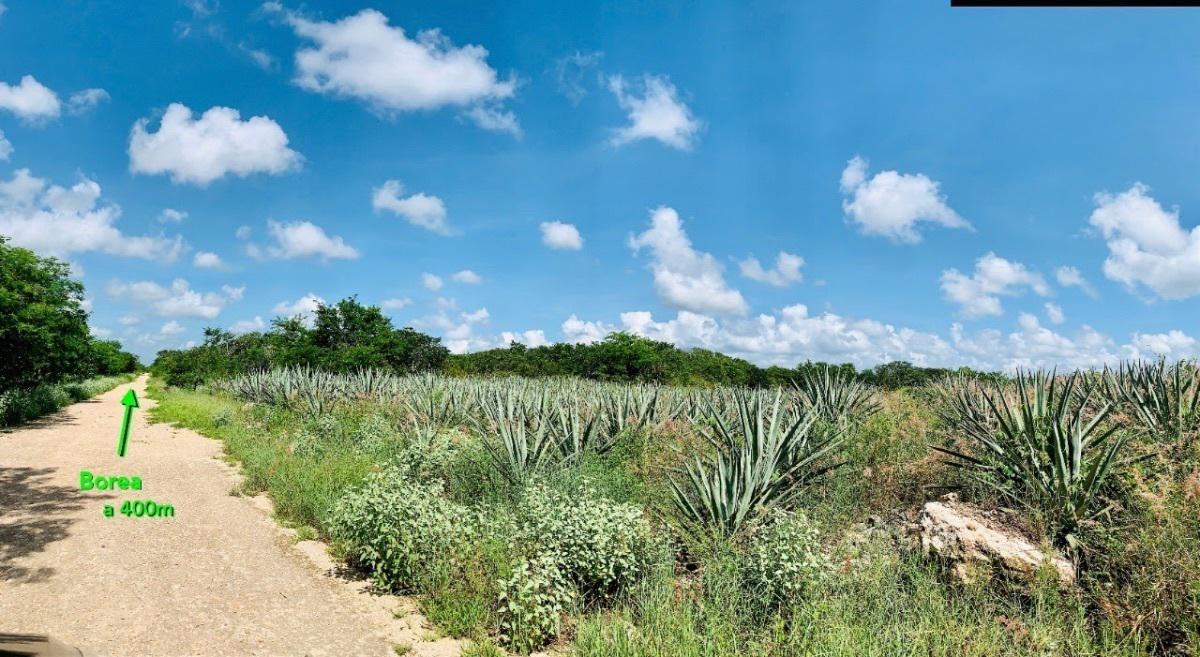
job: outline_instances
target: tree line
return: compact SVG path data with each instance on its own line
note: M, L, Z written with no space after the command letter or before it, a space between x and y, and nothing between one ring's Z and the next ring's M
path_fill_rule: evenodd
M616 382L648 382L684 385L732 385L758 387L787 385L807 372L823 371L826 366L874 385L890 388L921 385L951 373L949 369L917 367L902 360L859 371L850 363L834 365L808 361L791 368L773 366L764 368L744 360L702 348L683 350L671 344L617 331L600 341L588 344L562 343L531 348L513 341L509 346L466 354L451 355L440 339L408 327L396 328L379 307L361 304L354 296L335 303L318 306L309 324L296 317L275 319L269 330L236 335L218 328L206 328L203 344L189 349L160 351L151 370L171 385L190 386L233 375L272 367L307 366L342 372L372 367L405 373L440 372L452 375L516 375L529 377L570 376Z
M98 339L91 335L88 323L88 313L84 306L84 285L70 276L70 266L58 259L39 256L29 249L11 246L5 236L0 236L0 373L0 393L92 377L132 372L142 368L136 356L124 350L119 341Z

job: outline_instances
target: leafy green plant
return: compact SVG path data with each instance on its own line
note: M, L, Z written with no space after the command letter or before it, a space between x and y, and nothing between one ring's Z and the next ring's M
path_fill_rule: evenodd
M519 486L524 484L532 475L543 470L553 462L557 452L554 436L550 433L547 418L548 412L542 412L546 402L544 393L535 405L526 401L517 390L511 388L506 390L497 390L491 395L480 399L480 407L483 412L483 419L476 420L476 427L482 437L494 435L494 439L486 439L484 445L490 454L493 466L512 483Z
M686 524L730 536L759 511L776 507L788 508L794 503L801 490L837 465L825 465L823 459L840 446L839 434L814 431L814 415L792 415L781 411L782 394L777 392L768 410L760 395L736 392L736 422L731 425L718 413L712 412L712 429L703 434L715 451L710 458L697 457L680 471L682 482L672 476L670 483L674 505Z
M405 480L393 468L374 474L362 485L347 492L335 503L327 521L328 532L344 551L349 561L367 571L377 586L387 590L413 592L444 581L449 574L451 555L471 535L472 519L467 510L443 498L441 483L418 483Z
M774 509L751 527L746 545L739 559L739 569L744 586L763 611L774 611L782 605L797 601L817 579L830 569L829 561L820 551L817 527L802 513Z
M510 576L501 582L501 591L498 603L501 637L510 649L525 654L544 646L555 638L561 630L564 615L572 608L576 599L575 590L560 566L556 555L548 553L521 560L516 564Z
M1078 388L1078 372L1063 378L1039 370L1032 374L1018 372L1011 396L998 384L982 389L977 397L962 391L959 404L970 412L963 412L957 429L978 449L974 455L943 447L932 447L949 457L945 462L1009 500L1046 513L1057 532L1057 538L1073 543L1078 523L1095 518L1107 509L1098 507L1102 489L1126 440L1113 426L1104 424L1113 407L1106 403L1090 418L1083 411L1089 404L1091 394ZM973 409L981 400L987 409Z

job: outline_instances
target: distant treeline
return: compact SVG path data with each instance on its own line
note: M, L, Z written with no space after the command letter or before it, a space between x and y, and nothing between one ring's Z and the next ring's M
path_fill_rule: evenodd
M133 372L141 368L136 356L123 350L119 341L95 339L90 333L82 283L71 278L69 265L57 259L40 257L30 250L9 245L5 237L0 235L0 393L102 376Z
M277 318L268 331L236 335L219 329L206 329L204 343L191 349L160 351L151 370L171 385L191 386L232 375L266 368L303 365L343 372L366 368L378 368L402 372L436 371L454 375L574 376L605 381L650 382L688 385L736 385L758 387L786 385L806 372L825 368L825 363L806 362L792 368L774 366L763 368L741 359L704 349L682 350L670 344L622 332L612 333L603 340L589 344L564 343L532 348L514 342L509 347L452 356L439 339L407 327L398 330L377 306L365 306L352 297L330 305L322 305L315 311L311 327L297 318ZM830 366L870 383L887 388L922 385L948 374L953 370L918 367L905 362L894 362L858 372L851 363Z

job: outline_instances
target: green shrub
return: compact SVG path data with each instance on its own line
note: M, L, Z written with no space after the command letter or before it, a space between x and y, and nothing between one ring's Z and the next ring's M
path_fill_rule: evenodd
M740 557L739 569L743 584L751 598L761 603L761 609L772 611L803 596L811 584L829 570L830 564L820 550L817 527L802 513L773 510L760 522L751 526L745 548Z
M653 557L654 544L640 507L616 503L599 496L588 486L569 493L555 490L537 483L526 490L521 503L516 543L527 547L533 554L547 555L555 559L564 576L578 587L585 600L594 601L607 599L636 581L644 574Z
M371 475L364 484L347 492L333 506L327 525L330 534L343 550L351 563L366 570L381 589L405 592L419 591L447 579L451 568L451 555L470 538L472 523L467 510L443 498L441 483L422 483L407 481L393 468Z
M575 588L561 568L556 555L548 553L522 560L516 564L510 577L502 581L498 608L501 636L510 649L525 654L546 645L558 635L562 626L563 615L571 609L576 598Z

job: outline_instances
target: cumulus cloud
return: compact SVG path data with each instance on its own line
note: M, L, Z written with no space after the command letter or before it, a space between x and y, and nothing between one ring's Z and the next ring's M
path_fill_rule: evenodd
M451 277L454 281L465 284L474 285L482 284L485 280L476 273L471 270L461 270L451 275Z
M198 251L193 258L193 265L199 268L220 269L224 269L224 263L218 255L212 252Z
M104 89L98 88L90 88L76 92L69 97L66 104L66 110L68 114L75 115L81 115L86 113L101 103L110 99L109 94Z
M100 252L112 255L172 262L185 248L181 237L168 238L164 236L135 236L124 234L114 225L122 212L117 205L101 202L101 186L94 181L84 178L70 188L47 184L46 180L33 176L28 169L19 169L9 181L0 180L0 233L9 236L14 244L32 249L42 254L65 258L73 253Z
M960 312L964 317L973 318L1004 313L999 296L1012 296L1020 294L1026 289L1030 289L1039 296L1048 296L1051 290L1041 275L1026 268L1023 264L1009 261L990 252L976 261L974 275L968 276L953 268L942 272L941 287L944 297L949 301L959 306Z
M437 29L423 30L410 39L403 28L389 25L387 16L370 8L332 22L310 20L275 3L267 6L280 12L297 35L311 42L311 46L300 48L295 55L295 84L309 91L362 101L379 114L391 117L397 113L453 106L466 109L468 118L487 129L511 132L520 130L514 115L499 108L497 104L515 95L516 79L502 79L487 62L488 50L478 45L456 46Z
M57 118L61 114L62 105L56 93L36 80L32 75L24 75L16 86L0 81L0 110L7 110L23 121L30 123L38 123Z
M440 334L447 348L453 353L459 354L478 350L506 346L515 336L520 342L534 335L535 331L526 331L522 333L504 333L497 335L479 335L476 330L489 323L490 315L486 308L480 308L471 312L460 312L456 317L452 317L449 311L453 310L454 306L453 300L438 299L439 310L435 315L419 318L413 321L413 325L424 330Z
M427 289L431 291L437 291L441 289L443 285L443 280L439 277L433 274L427 272L422 274L422 285Z
M597 342L602 340L610 333L617 330L616 326L605 324L601 322L585 321L580 319L576 314L572 314L569 318L564 321L560 328L567 342L586 344Z
M558 91L568 98L573 105L578 105L588 93L588 88L585 81L590 75L591 70L595 68L604 54L600 51L585 53L578 51L555 60L553 69Z
M140 324L142 320L141 318L135 315L123 315L118 319L118 323L122 326L126 327L133 326Z
M281 301L273 307L272 311L276 316L310 318L320 306L326 303L323 298L310 292L293 302Z
M511 332L505 331L500 333L500 339L504 344L519 343L531 348L535 347L546 346L549 342L545 335L544 330L528 330L520 332Z
M800 256L780 251L776 259L775 266L769 270L765 269L756 257L749 257L739 263L742 275L753 280L779 287L784 287L802 280L800 269L804 264L804 260Z
M542 238L542 243L551 249L564 250L580 250L583 246L583 239L575 225L558 221L541 222L540 227Z
M1056 304L1049 302L1045 302L1044 307L1047 319L1053 324L1058 325L1064 323L1065 319L1065 315L1061 307Z
M880 172L868 178L868 161L856 155L848 163L841 176L840 189L847 197L843 202L843 210L846 216L863 234L884 237L894 242L914 244L922 240L916 226L922 221L952 228L972 229L970 224L947 205L946 197L941 194L938 183L923 174L902 174L892 170Z
M443 235L449 235L453 232L446 222L447 211L444 202L439 197L418 193L403 197L404 188L401 182L396 180L389 180L372 192L372 207L377 212L386 210L402 218L412 224Z
M1090 285L1077 268L1070 266L1059 266L1055 272L1055 277L1059 285L1063 287L1077 287L1087 295L1093 298L1099 297L1097 291Z
M199 292L192 289L185 279L175 279L168 288L150 281L126 283L118 280L110 282L106 287L106 292L112 297L125 299L148 306L156 314L167 317L193 317L207 319L216 318L225 307L231 303L241 300L244 292L244 287L223 286L220 292Z
M253 243L247 245L247 253L253 257L266 256L279 259L314 258L323 262L333 259L355 259L359 257L359 252L344 242L343 238L329 235L320 227L308 221L299 221L287 223L268 220L268 232L275 242L263 248Z
M196 119L191 109L181 103L171 103L161 118L158 132L148 132L150 121L144 118L137 121L131 130L129 147L130 169L133 173L168 174L173 182L204 186L227 175L245 177L257 173L277 175L297 168L302 161L301 155L288 147L288 137L278 123L265 116L255 116L243 121L236 109L217 106L206 111Z
M490 131L509 134L520 139L524 134L516 115L512 111L490 106L479 105L466 110L462 115L482 129Z
M711 254L695 250L683 228L682 221L674 209L664 206L652 211L649 230L629 238L629 246L636 253L648 248L652 253L651 268L657 293L664 303L676 308L699 312L713 312L725 314L745 314L749 308L739 291L728 286L723 275L723 267Z
M184 332L185 328L178 321L172 320L162 325L159 332L164 335L177 335Z
M13 152L13 148L11 142L7 140L2 130L0 130L0 161L7 161Z
M263 331L266 327L266 323L261 316L256 316L251 319L247 320L246 319L240 320L231 325L229 329L232 333L241 334L257 331Z
M384 299L380 304L381 308L388 310L399 310L410 306L413 302L412 298L406 297L394 298Z
M655 139L666 145L681 150L691 150L703 126L684 102L679 99L677 90L666 76L644 75L642 81L642 95L631 92L624 78L618 74L608 78L608 87L616 98L620 107L628 113L629 125L614 130L610 143L617 147L642 139Z
M180 223L186 219L189 215L187 212L178 210L171 208L165 208L160 213L158 219L161 223Z
M1138 182L1128 190L1119 194L1100 193L1095 196L1096 207L1089 219L1091 225L1099 229L1106 241L1109 251L1103 270L1106 277L1123 284L1131 290L1143 285L1163 299L1183 299L1200 294L1200 225L1187 230L1181 226L1179 208L1167 210L1149 195L1150 188Z

